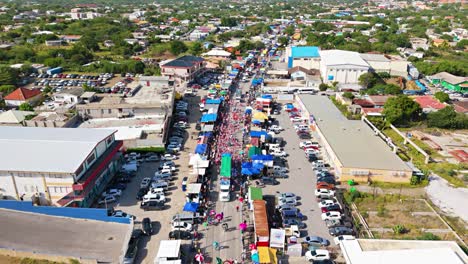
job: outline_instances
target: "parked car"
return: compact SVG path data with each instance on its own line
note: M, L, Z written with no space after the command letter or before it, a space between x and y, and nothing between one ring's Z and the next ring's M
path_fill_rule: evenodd
M151 218L145 217L147 218L143 218L142 222L142 226L144 234L148 236L152 235L153 231L153 225L150 219Z
M332 184L330 184L326 182L317 182L316 187L316 189L325 189L332 190L336 187Z
M113 203L117 201L116 197L112 195L107 195L109 196L102 197L98 202L98 204L108 204Z
M281 212L287 210L296 209L296 207L291 205L284 204L282 205L277 207L276 209L280 211Z
M317 236L308 236L303 239L303 240L305 243L312 244L319 244L323 246L327 246L330 245L329 239L328 241L327 239Z
M347 235L354 235L354 230L351 228L344 226L334 226L336 227L329 228L329 231L330 235L334 236Z
M121 190L121 191L126 189L126 184L124 183L115 183L109 187L111 188L109 189L116 189Z
M343 226L351 228L353 227L352 223L348 221L344 221L343 219L339 220L336 219L332 220L325 220L325 223L328 228L336 227L339 226Z
M154 201L162 202L162 203L166 201L166 199L164 195L158 194L147 193L144 197L143 195L143 202Z
M160 159L163 161L169 161L178 159L179 158L175 155L171 154L166 154Z
M109 189L109 190L101 194L103 195L101 195L102 197L109 196L116 196L120 197L122 193L122 191L118 189Z
M130 214L128 214L120 210L117 210L112 213L113 218L114 217L118 217L127 218L135 219L136 217Z
M175 230L170 232L169 233L169 239L179 239L188 240L192 239L192 234L190 232L182 230Z
M284 204L293 205L291 206L296 206L297 204L297 200L293 198L281 198L283 199L278 199L278 206L280 206Z
M355 240L356 238L354 236L350 235L340 235L334 238L334 240L335 244L338 245L342 242L340 241L347 240Z
M140 184L140 189L143 189L148 188L151 183L151 178L147 177L145 178L143 178Z
M333 197L335 194L335 192L331 190L327 189L316 189L315 192L315 196L316 196L325 197L323 196Z
M192 224L185 222L173 222L172 225L172 231L176 230L191 231L192 231Z
M312 261L329 260L330 258L329 251L327 250L320 249L316 249L314 250L310 250L306 252L305 256L307 261L311 262Z
M143 199L143 195L144 196L147 194L148 190L147 188L140 188L137 193L136 198L137 200L141 200Z
M152 155L148 157L145 159L145 161L150 162L156 162L160 160L160 157L157 155Z
M305 228L306 228L306 224L296 219L286 219L284 220L283 221L283 227L292 227L290 226L295 225L302 229Z
M140 208L144 210L144 211L155 210L162 210L165 208L165 204L164 202L156 201L144 201L140 203Z
M133 231L128 245L127 250L124 256L123 263L126 264L133 264L138 251L138 245L142 234L142 230L138 229L137 229Z
M336 203L335 201L330 199L325 199L327 200L323 200L318 203L318 204L320 208L325 207L332 205Z
M288 192L284 193L281 193L277 195L278 199L288 198L297 199L297 197L294 193Z
M265 184L274 185L278 185L279 183L280 182L275 179L271 177L262 177L261 179L261 183L262 182Z
M322 213L321 216L322 220L332 219L336 219L340 220L342 216L340 212L332 211L328 211L330 212Z
M322 213L325 213L331 211L336 211L341 213L341 206L340 208L339 204L334 204L326 207L322 207L321 209Z

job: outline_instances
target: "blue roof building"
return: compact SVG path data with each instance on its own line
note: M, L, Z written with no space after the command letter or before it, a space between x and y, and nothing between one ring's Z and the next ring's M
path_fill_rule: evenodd
M295 46L290 48L287 52L288 56L288 69L298 66L303 67L307 69L311 69L313 68L318 69L319 67L320 56L319 52L319 48L315 46Z

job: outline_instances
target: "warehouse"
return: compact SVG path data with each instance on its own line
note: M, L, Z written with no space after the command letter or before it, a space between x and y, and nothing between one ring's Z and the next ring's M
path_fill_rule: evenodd
M338 82L341 88L346 88L350 87L356 90L360 89L359 82L359 77L363 74L368 72L370 68L369 64L363 60L357 52L338 50L327 50L323 51L319 51L321 59L320 64L320 71L324 82L329 83Z
M346 181L352 179L358 182L378 181L385 182L409 182L412 171L397 155L393 153L388 145L379 137L361 120L349 120L344 116L341 113L328 98L323 96L302 95L297 98L299 104L303 109L312 127L319 135L322 141L322 145L324 149L323 154L328 156L335 166L337 176L339 176L341 181Z
M112 178L119 167L121 155L119 151L122 145L122 141L116 141L114 135L116 130L100 129L63 128L15 127L0 127L0 144L2 148L0 155L0 194L4 199L31 200L41 204L52 204L60 206L66 206L87 207L91 205L106 185Z

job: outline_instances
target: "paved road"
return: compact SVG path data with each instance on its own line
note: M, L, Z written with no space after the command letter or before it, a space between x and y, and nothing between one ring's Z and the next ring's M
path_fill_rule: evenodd
M301 232L301 236L314 235L324 237L332 242L332 238L328 233L328 229L325 224L321 219L321 212L318 206L314 192L315 191L316 177L312 170L311 165L306 158L303 151L299 147L300 140L296 133L285 111L276 117L280 124L285 130L278 135L287 141L284 150L289 154L287 158L289 169L288 178L284 179L278 179L281 183L275 186L268 185L264 189L264 194L276 195L277 192L292 192L301 197L299 207L303 214L307 216L306 224L307 228Z

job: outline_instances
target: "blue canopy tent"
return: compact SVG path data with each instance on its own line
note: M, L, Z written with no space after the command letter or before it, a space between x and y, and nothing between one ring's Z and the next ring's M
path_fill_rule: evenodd
M195 202L187 202L184 206L183 211L190 212L197 212L197 210L199 206L199 204Z
M269 136L267 132L265 131L251 131L250 134L251 137L256 137L260 138L262 136L268 137Z
M266 99L273 99L272 95L268 94L264 94L266 95L262 95L261 98Z
M259 164L262 165L260 169L257 164L252 164L252 162L244 162L243 164L242 162L242 166L241 173L244 175L250 175L259 174L263 168L263 164Z
M286 108L289 109L293 109L294 107L294 105L289 103L287 105L286 103Z
M199 136L209 137L212 137L213 136L213 132L201 132L200 131Z
M206 104L220 104L222 100L219 98L217 99L207 99L205 103Z
M252 109L249 108L245 110L245 114L251 114L252 113Z
M195 153L198 154L205 154L207 150L207 144L199 144L196 146Z
M254 155L250 158L253 160L271 161L273 161L273 156L271 155Z
M258 120L253 120L252 123L256 125L258 125L262 124L262 121Z
M217 114L204 114L201 119L201 121L202 123L215 122L217 118Z

